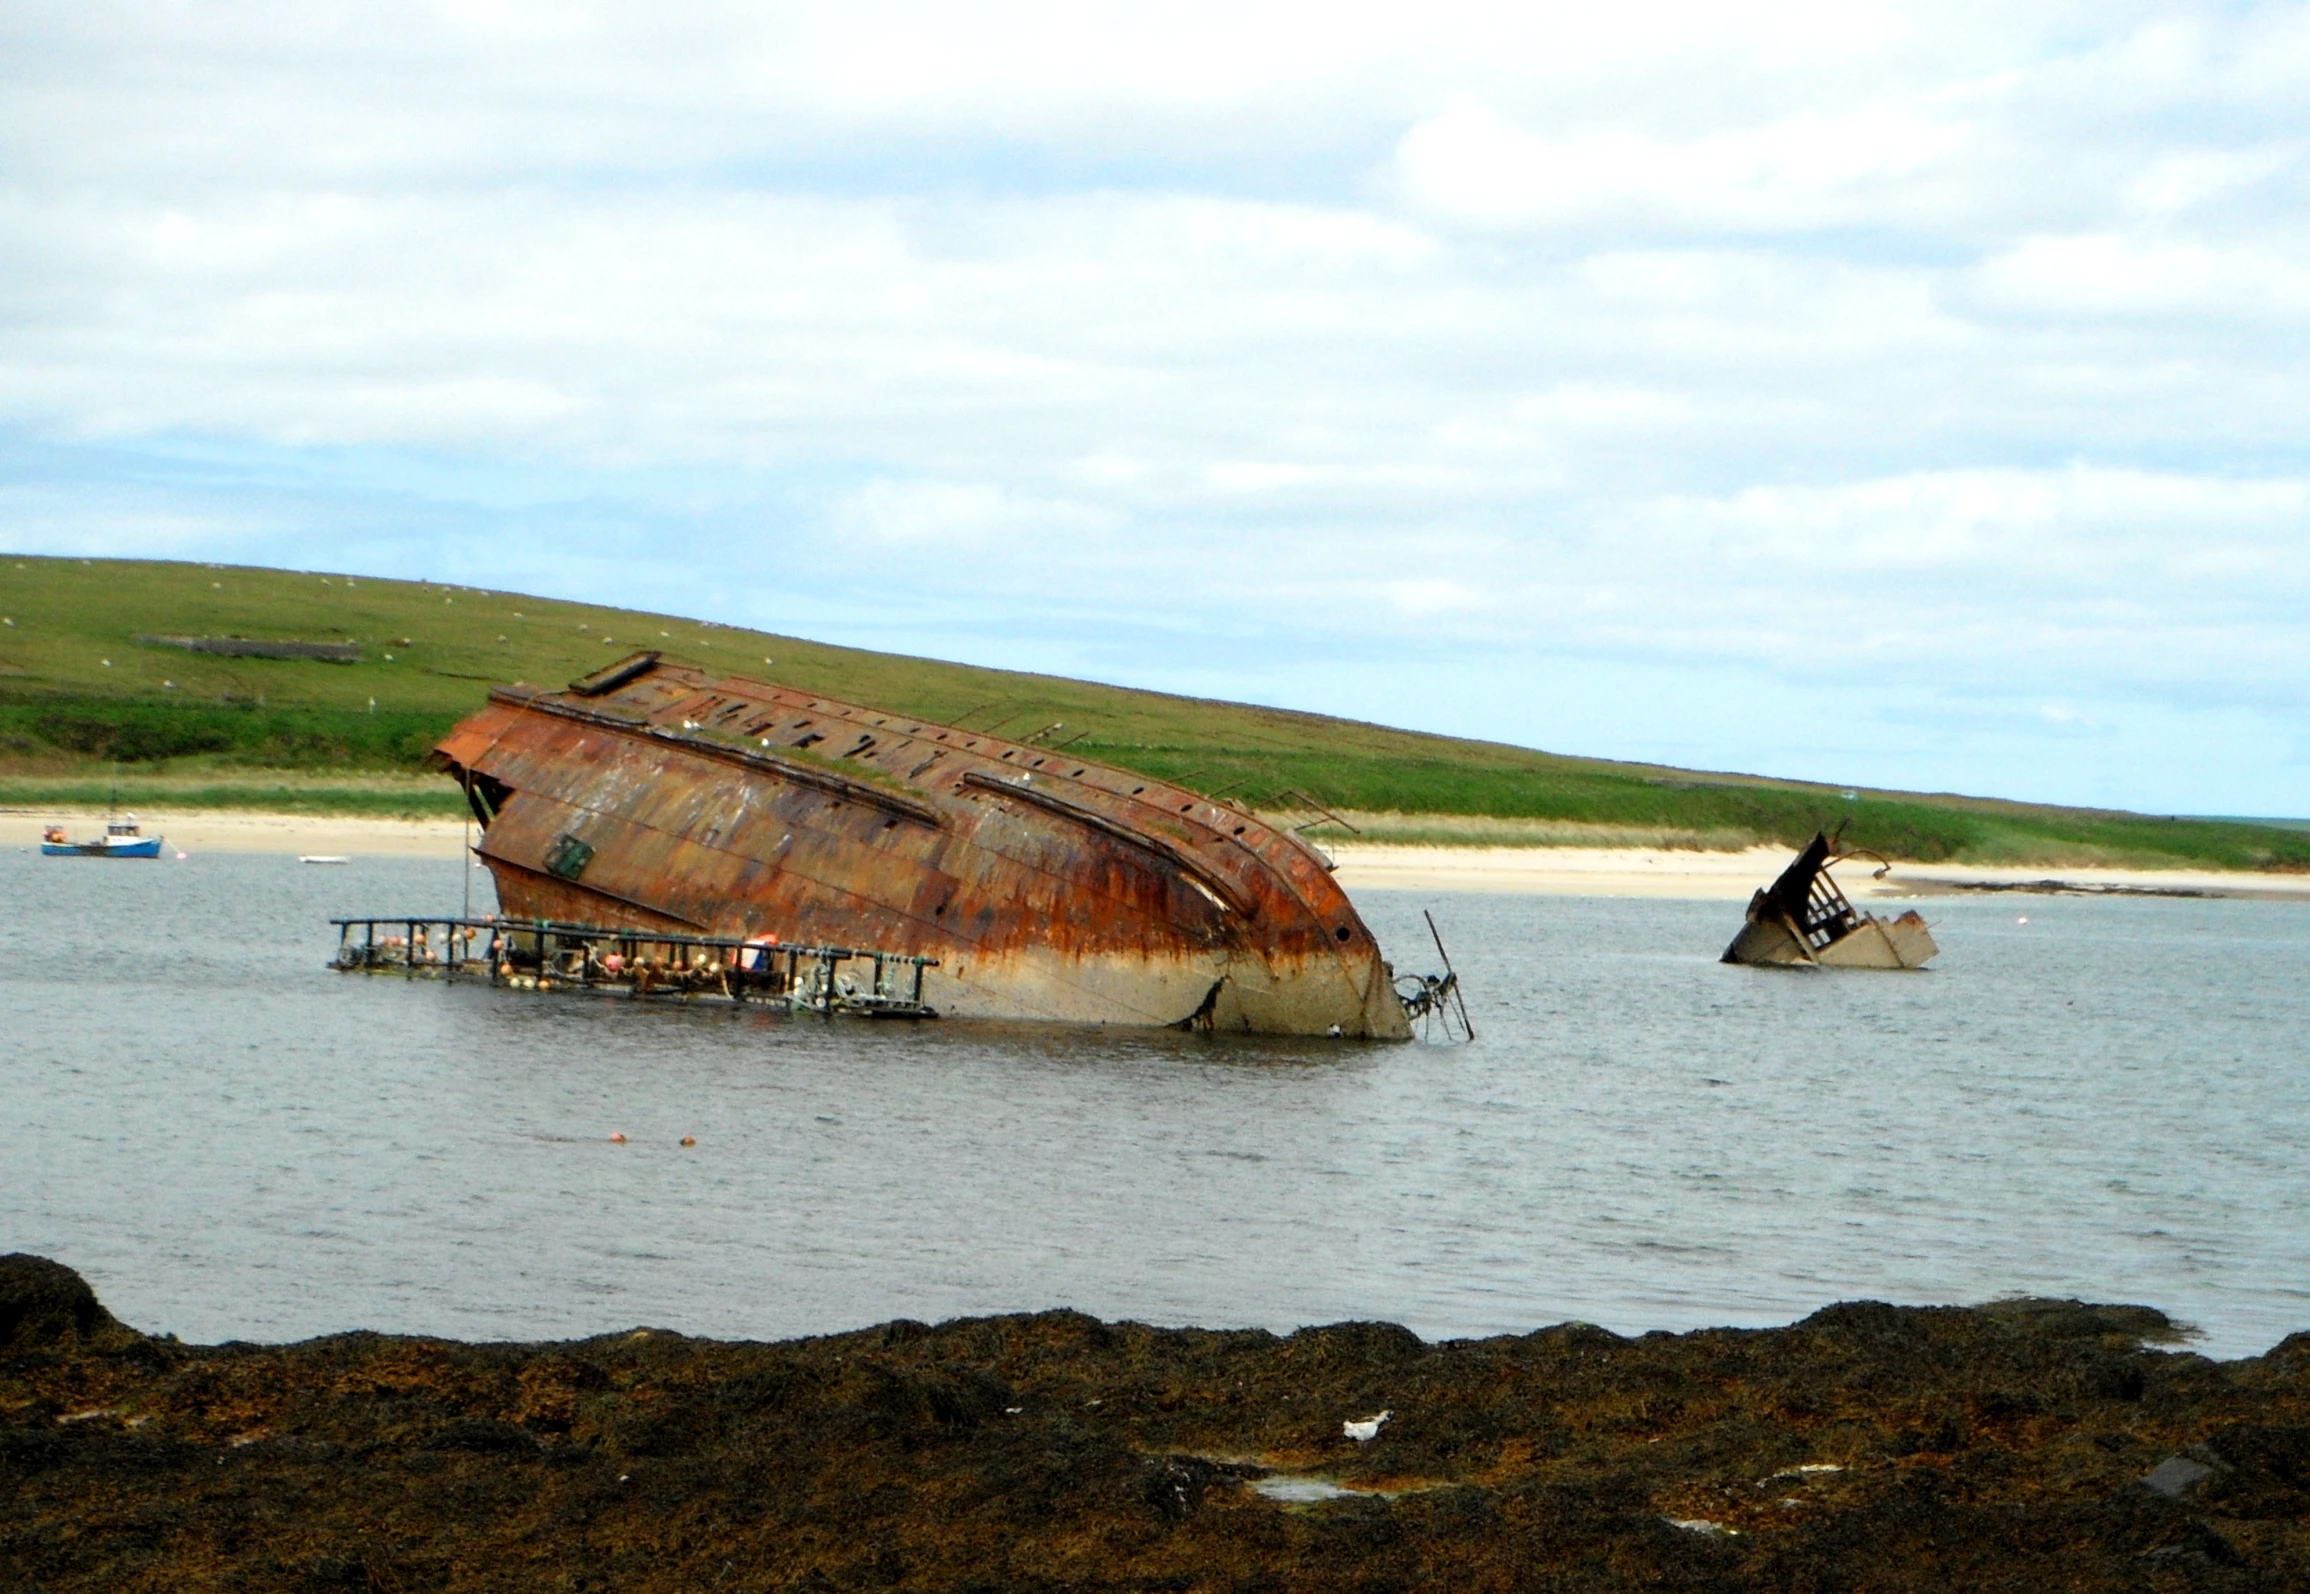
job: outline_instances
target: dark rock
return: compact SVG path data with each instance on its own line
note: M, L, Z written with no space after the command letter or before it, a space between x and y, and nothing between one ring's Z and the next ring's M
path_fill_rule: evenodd
M113 1318L78 1272L52 1260L22 1253L0 1256L0 1358L48 1351L125 1348L143 1337Z
M2142 1487L2169 1499L2182 1499L2197 1485L2215 1474L2215 1468L2206 1462L2175 1454L2167 1458L2140 1480Z
M2222 1535L2200 1521L2185 1524L2176 1539L2143 1552L2141 1559L2155 1566L2161 1564L2178 1567L2194 1566L2228 1568L2244 1565L2244 1559Z
M1976 1309L1991 1320L2032 1334L2072 1339L2105 1338L2164 1344L2178 1341L2191 1332L2159 1310L2147 1306L2094 1304L2072 1299L2025 1297L1994 1301Z
M2295 1520L2310 1516L2310 1427L2240 1422L2221 1429L2185 1454L2211 1466L2212 1474L2200 1488L2200 1498L2207 1508L2228 1517L2262 1520Z
M912 1429L972 1427L1001 1415L1016 1399L1010 1387L976 1369L928 1370L880 1361L853 1362L834 1393L835 1399L870 1415L885 1434Z
M1295 1363L1389 1366L1420 1356L1428 1348L1420 1338L1398 1324L1353 1321L1298 1330L1284 1341L1284 1354Z
M2295 1373L2310 1371L2310 1331L2298 1331L2285 1337L2262 1359L2266 1367L2276 1371Z
M1235 1480L1210 1460L1192 1455L1176 1454L1150 1459L1137 1483L1137 1492L1142 1501L1160 1517L1174 1522L1186 1519L1202 1505L1206 1493L1216 1486L1233 1484Z

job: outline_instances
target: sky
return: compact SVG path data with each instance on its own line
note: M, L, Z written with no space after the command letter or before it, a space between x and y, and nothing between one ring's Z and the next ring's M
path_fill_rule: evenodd
M17 0L0 10L0 548L350 570L625 603L851 644L1327 712L1586 755L2169 812L2310 815L2310 5L2074 4L1163 5L119 4Z

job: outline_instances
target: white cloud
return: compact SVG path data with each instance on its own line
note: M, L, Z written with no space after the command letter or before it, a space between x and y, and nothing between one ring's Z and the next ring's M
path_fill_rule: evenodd
M1464 645L1768 672L1801 684L1823 636L2002 703L2236 702L2294 714L2304 661L2310 227L2303 223L2310 12L2203 4L1499 7L1214 6L1125 15L1065 5L653 8L499 3L207 9L24 4L0 19L0 420L21 439L102 439L111 452L185 439L304 462L290 521L375 491L376 457L456 463L429 516L530 491L471 483L556 478L605 517L668 518L776 556L784 539L831 533L879 554L874 605L821 588L829 614L967 600L988 628L1232 630L1245 660ZM135 504L48 488L22 536L175 551L220 509L171 511L165 482ZM364 498L363 547L393 547L392 513ZM849 579L769 556L778 583Z
M2029 238L1983 263L1979 277L1987 305L2048 316L2171 316L2264 327L2298 321L2310 313L2310 259L2256 247L2227 247L2107 234Z
M1099 536L1119 529L1122 517L1101 507L1062 500L1030 498L991 484L874 481L838 495L828 519L837 533L903 547L948 549Z
M1723 500L1668 500L1646 511L1653 522L1686 542L1692 555L1718 565L1804 566L1829 577L1929 578L1967 586L1994 579L2059 584L2068 591L2119 586L2173 596L2172 584L2196 570L2253 567L2310 597L2310 479L2234 479L2073 466L2054 471L1980 470L1926 473L1820 488L1753 487Z
M2129 189L2137 210L2150 217L2173 216L2255 187L2274 177L2300 168L2305 152L2298 142L2234 149L2179 149L2156 154Z
M1653 229L1684 232L1770 232L1903 221L1917 208L1916 186L1961 153L1968 135L1961 122L1890 104L1872 102L1831 114L1805 112L1763 125L1712 131L1675 140L1630 127L1589 127L1550 136L1530 133L1481 108L1454 108L1407 132L1396 154L1396 170L1410 204L1449 220L1494 227Z

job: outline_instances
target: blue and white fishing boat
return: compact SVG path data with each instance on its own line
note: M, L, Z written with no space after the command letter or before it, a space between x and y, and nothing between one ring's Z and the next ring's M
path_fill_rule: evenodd
M61 825L49 825L44 832L41 850L44 855L119 858L159 858L164 838L143 836L132 814L124 819L109 820L103 837L80 841L71 840Z

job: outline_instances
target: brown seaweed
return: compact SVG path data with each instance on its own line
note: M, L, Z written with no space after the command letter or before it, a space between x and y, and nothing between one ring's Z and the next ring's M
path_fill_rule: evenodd
M2044 1300L1966 1309L1839 1304L1785 1328L1623 1336L1576 1323L1519 1336L1429 1344L1391 1324L1343 1323L1286 1335L1109 1324L1069 1311L878 1328L786 1343L721 1343L647 1329L562 1344L474 1344L354 1332L287 1346L181 1344L121 1328L69 1270L35 1257L0 1258L0 1584L12 1590L1393 1590L2296 1590L2310 1586L2310 1334L2229 1363L2166 1347L2174 1326L2151 1309ZM1343 1437L1343 1419L1394 1413L1368 1445Z

